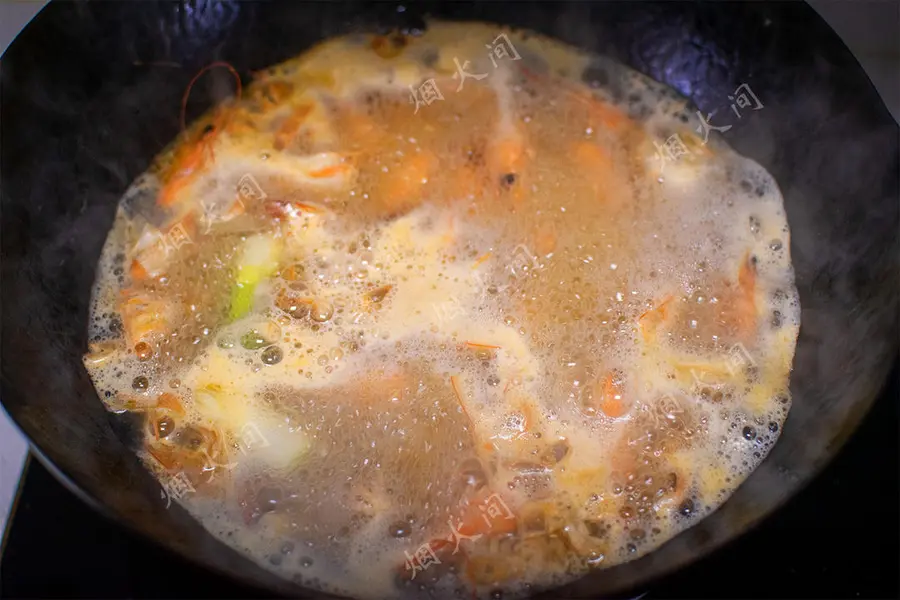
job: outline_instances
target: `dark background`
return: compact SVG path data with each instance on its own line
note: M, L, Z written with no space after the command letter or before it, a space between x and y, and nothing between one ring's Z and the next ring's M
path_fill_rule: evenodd
M860 427L834 461L801 493L753 531L703 560L634 594L648 592L645 598L896 598L900 595L900 461L898 457L898 426L900 422L900 386L895 366L889 384ZM268 594L210 574L131 534L92 511L54 479L36 460L30 460L12 519L0 565L0 598L92 597L115 598L260 598Z

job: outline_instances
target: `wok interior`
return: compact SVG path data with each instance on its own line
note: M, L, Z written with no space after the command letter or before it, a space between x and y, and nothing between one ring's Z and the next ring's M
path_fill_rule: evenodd
M123 189L177 131L180 95L195 70L215 59L227 59L243 74L299 52L324 37L377 23L418 26L413 10L397 14L394 7L221 5L202 7L187 18L172 5L147 5L138 8L50 6L11 49L4 60L3 199L3 403L44 457L108 512L154 539L198 561L276 590L297 593L215 541L178 506L166 510L157 486L126 447L134 432L105 411L78 359L87 347L85 323L96 261ZM792 383L794 404L781 440L765 462L718 512L646 558L586 578L570 586L570 595L595 595L627 587L681 565L737 534L780 503L815 472L851 432L882 385L897 345L897 240L897 128L845 48L804 6L752 7L734 12L704 6L687 15L683 6L576 5L515 8L507 5L433 7L433 15L519 24L616 57L687 94L707 113L722 104L744 77L752 75L754 89L768 91L766 109L734 131L734 148L764 165L781 185L793 234L792 252L803 313ZM48 49L47 38L71 40L65 56ZM211 77L207 99L211 104L228 85ZM161 25L162 34L150 34L147 23ZM702 48L686 42L693 37L706 41ZM712 59L730 67L723 74Z

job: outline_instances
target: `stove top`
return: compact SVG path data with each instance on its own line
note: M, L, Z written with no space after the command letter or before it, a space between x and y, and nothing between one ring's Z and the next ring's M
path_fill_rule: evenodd
M897 598L900 594L900 510L900 461L898 457L898 424L900 420L900 387L896 368L889 386L839 456L808 487L759 527L717 552L691 566L651 585L643 598ZM35 459L29 461L0 556L0 598L94 597L101 598L260 598L271 595L213 575L136 536L95 513L63 487Z

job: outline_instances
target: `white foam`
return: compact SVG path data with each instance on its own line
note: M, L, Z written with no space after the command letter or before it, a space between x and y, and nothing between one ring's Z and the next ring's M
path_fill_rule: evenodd
M505 69L498 107L504 129L521 122L541 154L519 184L531 186L533 197L518 206L502 195L451 204L439 195L401 216L380 222L353 208L362 195L316 197L332 212L294 215L283 233L288 258L305 272L309 293L334 310L323 323L292 319L275 308L276 285L260 286L252 315L229 326L217 325L241 232L199 240L196 257L157 291L188 317L176 336L152 340L157 355L144 363L122 345L111 360L87 364L96 387L111 409L121 410L126 398L148 406L163 392L179 394L187 413L178 424L221 428L236 466L221 474L220 497L191 493L180 500L211 532L277 574L314 587L373 599L416 593L425 575L404 592L395 586L396 571L422 543L446 534L443 517L432 523L422 506L408 538L396 539L386 533L413 499L426 498L441 515L458 468L465 459L479 457L506 501L517 511L548 501L567 524L563 530L583 555L557 564L524 541L494 541L493 556L537 556L528 573L500 583L508 596L562 583L587 571L588 547L608 566L643 555L717 508L758 464L774 444L789 409L788 376L800 319L790 260L790 239L779 188L764 168L715 141L678 160L665 161L657 179L652 137L633 147L612 149L619 168L646 169L646 179L622 184L631 202L619 208L603 195L605 181L588 202L581 174L566 172L568 156L553 144L581 139L603 142L605 131L587 132L569 113L555 113L550 102L562 102L561 87L519 82ZM133 224L121 212L101 256L90 324L91 339L117 338L108 328L127 277ZM660 131L659 144L676 131L687 137L697 124L678 119L681 109L660 85L627 71L624 98L640 93L640 105L655 109L645 122L646 131ZM482 52L498 31L469 24L436 26L413 44L410 55L425 56L433 44L442 65L451 39L453 52ZM239 504L256 480L274 482L297 495L295 513L268 513L249 527ZM719 308L735 304L741 263L755 256L755 333L742 339ZM363 47L332 45L292 66L310 73L331 65L343 100L356 98L341 61L354 61ZM519 50L578 74L590 60L540 38L510 36ZM429 69L408 63L392 72L376 60L358 85L368 90L414 80ZM536 460L558 439L569 444L565 460L548 471L550 498L540 476L523 476L511 463ZM591 394L600 395L609 376L628 411L618 420L590 412ZM262 364L261 349L242 349L239 338L255 328L284 353L277 365ZM237 452L247 423L257 427L269 444ZM374 490L366 509L355 508L345 485ZM156 178L150 174L128 194L131 211ZM599 518L610 528L604 539L589 536L584 521ZM364 293L378 286L392 286L377 307L364 301ZM648 327L646 315L664 306L670 315L660 327ZM673 471L681 487L641 500L642 491L666 487ZM431 585L439 596L453 593L453 577ZM539 248L543 228L553 229L553 249ZM630 452L639 458L630 471L617 462ZM334 523L336 539L326 540L316 531ZM212 176L219 188L239 173ZM138 376L148 377L147 390L132 389ZM742 348L743 369L728 373ZM341 521L356 509L361 516L357 522ZM147 455L147 465L162 476L162 469ZM425 463L435 472L414 473ZM691 516L680 514L691 499Z

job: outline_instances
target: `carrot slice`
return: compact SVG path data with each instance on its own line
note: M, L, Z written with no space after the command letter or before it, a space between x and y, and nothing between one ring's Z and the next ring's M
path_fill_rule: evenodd
M658 306L641 314L638 320L641 331L645 341L651 341L655 335L656 329L666 321L669 315L669 305L673 298L670 293Z
M499 535L516 532L517 528L517 519L498 493L482 494L470 500L464 508L457 530L461 534L470 536L481 535Z
M141 281L147 279L149 275L147 271L137 259L133 259L130 267L129 271L132 281Z
M363 296L364 302L367 308L373 308L384 300L386 296L390 293L394 286L389 284L365 292Z
M492 254L492 252L488 252L476 259L475 263L474 263L472 268L475 268L490 258Z
M622 416L627 412L625 404L622 399L621 389L616 385L612 372L604 378L601 393L601 401L600 408L605 415L611 418L618 418Z
M165 468L170 471L181 465L181 463L174 452L170 449L165 447L149 448L148 446L147 451L150 455L153 458Z
M470 424L474 427L474 423L469 414L466 408L460 388L458 375L452 375L450 378L451 385L460 406L464 414L468 420Z
M179 415L184 415L185 411L178 397L173 394L164 391L159 397L157 401L157 408L165 408Z
M469 347L474 348L497 349L502 349L502 347L498 345L485 344L468 341L464 343Z
M738 337L745 342L755 331L757 319L757 307L755 297L757 273L756 268L749 251L745 255L738 270L736 285L733 289L734 291L722 313L725 321L734 327Z
M324 168L309 172L309 176L313 178L329 178L346 172L350 167L345 164L338 164L325 167Z

